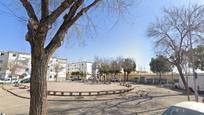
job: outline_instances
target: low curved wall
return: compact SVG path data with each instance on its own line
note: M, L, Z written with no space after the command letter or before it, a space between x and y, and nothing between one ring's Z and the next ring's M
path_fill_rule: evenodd
M124 86L128 88L126 89L120 89L114 90L98 91L78 91L74 92L68 91L50 91L49 89L48 94L48 95L53 96L96 96L105 95L120 94L128 92L134 89L135 88L130 88L131 86L130 84L124 83L120 83L121 86Z
M63 91L48 91L48 95L55 96L95 96L106 95L119 94L131 91L132 89L133 91L133 88L130 88L126 89L113 90L101 91L89 91L77 92Z
M124 86L128 88L126 89L122 89L112 90L96 91L59 91L49 90L47 91L47 95L52 96L94 96L107 95L120 94L128 92L134 89L135 88L131 88L131 85L126 83L120 83L121 86ZM27 88L25 89L29 88L29 86L22 84L21 84L17 87L22 88Z

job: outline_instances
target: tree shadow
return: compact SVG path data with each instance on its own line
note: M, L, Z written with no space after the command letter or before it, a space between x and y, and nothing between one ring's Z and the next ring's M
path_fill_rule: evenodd
M83 101L77 102L78 101L70 103L65 101L54 101L50 103L53 105L58 105L58 107L49 109L49 113L50 115L54 115L56 114L58 115L73 114L87 115L92 114L96 115L97 114L118 114L116 115L124 114L120 109L133 109L138 107L141 105L142 108L142 104L147 103L153 99L154 98L158 98L165 97L183 95L181 94L171 94L167 95L151 96L140 97L136 96L130 96L125 99L117 100L104 101L96 102L98 101L84 102ZM147 110L135 112L133 112L130 114L136 114L149 112L154 111L164 110L167 107L161 107L159 108L149 109ZM125 114L129 114L130 113L125 113ZM62 106L64 107L62 108L60 108ZM63 106L68 106L66 107ZM130 104L131 103L133 104Z

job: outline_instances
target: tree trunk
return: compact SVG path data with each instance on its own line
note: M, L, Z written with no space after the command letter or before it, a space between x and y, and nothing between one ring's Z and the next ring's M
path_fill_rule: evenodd
M189 88L187 86L187 84L185 78L183 74L182 69L180 65L176 65L178 71L182 81L185 89Z
M124 83L126 80L126 73L124 71Z
M35 47L30 49L32 49L32 68L31 75L30 92L30 108L29 115L45 115L49 114L47 112L47 73L49 57L45 52L43 48Z
M186 89L187 93L187 98L189 102L190 100L190 96L189 95L190 91L189 93L189 88ZM187 88L188 86L188 78L189 76L187 74L186 78Z
M161 71L159 74L159 84L161 87Z
M126 81L130 80L129 79L129 73L127 73Z
M199 96L198 92L197 79L197 72L196 74L194 67L193 70L193 75L194 89L194 93L196 102L198 102L198 94Z
M56 83L58 80L58 72L55 77L56 77Z

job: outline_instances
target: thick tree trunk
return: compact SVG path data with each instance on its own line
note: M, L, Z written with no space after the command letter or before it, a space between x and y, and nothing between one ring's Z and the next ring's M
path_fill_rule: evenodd
M180 65L176 65L178 71L182 81L185 89L189 88L187 86L187 85L184 75L182 69Z
M31 75L30 92L30 108L29 115L45 115L49 114L47 112L47 75L48 63L49 57L42 48L32 48L32 68Z

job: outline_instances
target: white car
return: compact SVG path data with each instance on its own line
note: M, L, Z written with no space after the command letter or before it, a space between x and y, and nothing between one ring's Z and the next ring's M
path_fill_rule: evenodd
M2 80L0 80L0 84L4 84L4 81Z
M6 84L11 83L10 79L2 79L1 81L0 79L0 84Z
M179 103L170 107L165 111L161 114L163 115L204 115L204 103L196 102L182 102L180 103Z
M1 79L0 82L0 84L6 84L13 83L19 80L16 78L12 78L12 81L11 78L4 78L6 79Z

